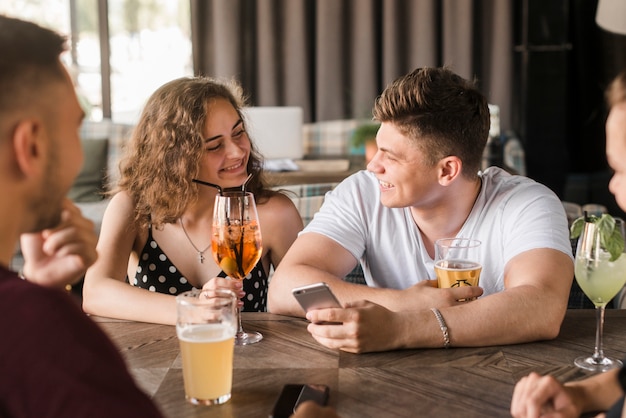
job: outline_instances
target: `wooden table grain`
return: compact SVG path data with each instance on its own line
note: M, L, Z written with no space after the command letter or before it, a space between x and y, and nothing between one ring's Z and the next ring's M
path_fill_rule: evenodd
M167 417L267 417L283 385L289 383L310 383L325 384L330 387L330 402L342 417L508 417L511 397L515 383L518 379L532 371L553 374L563 381L579 379L590 374L573 366L574 357L593 352L595 332L595 314L593 310L569 310L556 340L516 345L470 348L400 350L386 353L353 354L327 349L313 340L306 330L306 320L266 313L243 313L244 329L261 331L265 338L258 344L235 348L232 399L224 405L208 407L190 405L185 401L179 348L174 326L110 320L99 318L98 322L118 347L139 384L155 401ZM626 310L607 310L605 325L605 353L620 358L626 357Z

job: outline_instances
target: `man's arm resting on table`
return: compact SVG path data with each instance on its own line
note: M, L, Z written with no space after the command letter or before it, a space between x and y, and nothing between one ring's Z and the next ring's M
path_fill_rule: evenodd
M466 287L450 289L437 289L434 281L424 280L407 289L401 290L371 287L347 282L341 279L356 266L357 261L352 254L330 238L313 232L300 235L285 256L270 281L268 301L269 312L303 317L304 312L290 292L296 287L319 282L327 282L343 306L367 299L392 311L417 310L458 304L457 300L476 297L482 295L482 289L475 287Z
M430 308L437 307L442 315L452 347L502 345L554 338L558 334L567 306L568 295L573 275L573 266L570 257L555 250L532 250L519 255L508 263L505 273L505 291L468 302L447 303L446 297L459 297L453 291L468 291L480 288L433 289L413 287L404 291L417 290L401 295L411 300L416 296L415 310L404 309L394 312L379 305L363 301L351 303L347 309L322 309L310 311L306 316L312 323L308 325L308 330L316 340L327 347L357 353L408 348L444 347L446 343L442 325ZM323 322L341 323L341 325L322 325ZM428 302L424 295L432 297Z
M479 346L511 344L556 338L567 308L568 296L573 276L573 264L569 256L559 251L551 249L535 249L520 254L512 259L505 268L505 290L473 301L453 306L439 308L445 320L449 331L452 346ZM416 334L417 339L408 345L416 347L428 345Z

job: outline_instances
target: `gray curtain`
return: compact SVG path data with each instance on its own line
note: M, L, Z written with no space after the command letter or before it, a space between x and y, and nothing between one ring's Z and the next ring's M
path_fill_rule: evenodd
M195 74L234 78L241 82L249 96L251 104L264 106L281 105L302 106L306 122L350 118L370 118L374 99L393 79L418 67L447 65L464 78L477 78L480 87L491 103L501 107L501 124L504 129L510 126L513 49L513 2L505 0L191 0Z

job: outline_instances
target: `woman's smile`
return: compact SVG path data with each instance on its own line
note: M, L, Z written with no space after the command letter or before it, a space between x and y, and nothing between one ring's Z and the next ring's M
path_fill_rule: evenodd
M244 162L245 161L241 160L240 161L233 165L226 167L223 168L219 171L230 172L235 171L242 167L245 167Z

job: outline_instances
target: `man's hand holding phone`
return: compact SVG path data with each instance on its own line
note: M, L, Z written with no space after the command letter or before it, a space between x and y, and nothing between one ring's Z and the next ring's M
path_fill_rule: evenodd
M311 321L307 329L314 339L326 347L354 353L381 351L397 348L401 344L396 341L405 325L404 320L406 314L413 316L413 312L401 313L395 313L384 307L366 300L353 302L344 308L333 294L329 286L323 282L292 289L292 293L307 313L306 317Z
M340 303L328 285L323 282L322 282L295 288L291 291L305 312L316 309L335 308L342 308ZM323 324L338 324L327 322Z

